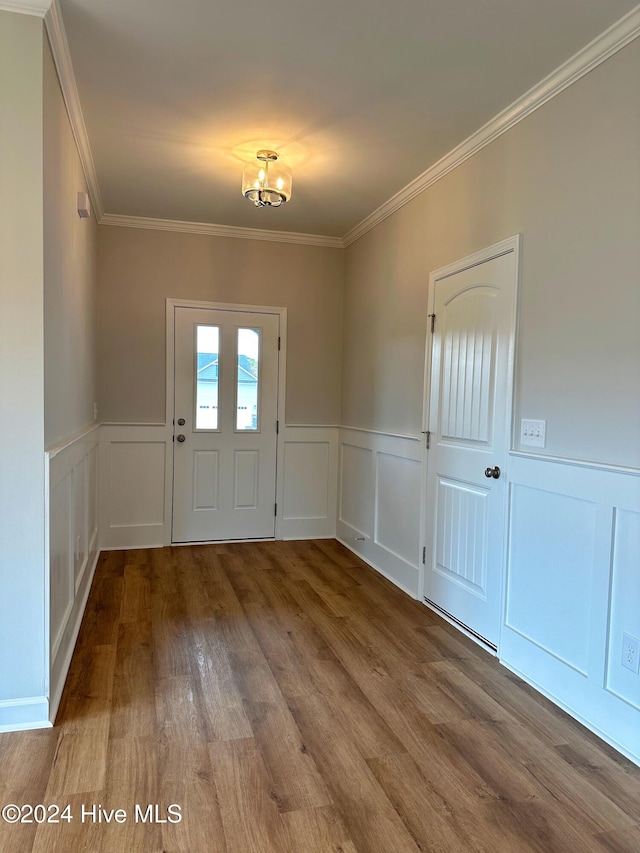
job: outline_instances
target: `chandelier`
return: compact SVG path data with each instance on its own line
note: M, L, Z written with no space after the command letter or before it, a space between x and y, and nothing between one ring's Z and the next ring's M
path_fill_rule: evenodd
M255 207L278 207L288 201L291 197L292 178L291 171L288 167L278 163L278 156L275 152L268 150L259 150L256 155L256 159L245 164L243 172L242 187L242 192L245 197L254 203Z

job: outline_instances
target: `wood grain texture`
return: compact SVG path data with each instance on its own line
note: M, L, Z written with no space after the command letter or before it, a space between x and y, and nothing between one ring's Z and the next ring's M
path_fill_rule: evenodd
M483 853L636 853L640 848L640 770L531 689L471 641L390 584L334 540L208 545L102 554L98 567L54 729L0 735L0 803L71 805L72 823L0 825L0 850L165 853ZM81 811L94 805L128 812L126 822L81 820ZM135 806L157 806L157 820L136 820ZM166 819L171 803L182 807L179 824Z

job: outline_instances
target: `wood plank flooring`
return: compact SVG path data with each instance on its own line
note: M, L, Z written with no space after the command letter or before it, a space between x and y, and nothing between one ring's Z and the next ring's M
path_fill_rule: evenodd
M54 729L0 735L0 803L69 805L70 822L0 825L0 851L32 851L272 853L556 853L637 853L640 849L640 771L568 717L419 603L411 600L333 540L216 545L105 553L101 557ZM168 821L167 807L180 805L181 822ZM114 823L114 809L127 813L124 822Z

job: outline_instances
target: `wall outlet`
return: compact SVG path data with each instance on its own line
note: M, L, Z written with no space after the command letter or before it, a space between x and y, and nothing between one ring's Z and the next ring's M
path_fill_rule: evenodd
M521 429L520 442L522 446L528 446L541 448L545 448L546 432L546 420L540 420L522 419L521 424Z
M628 634L623 634L622 666L637 674L640 672L640 639Z

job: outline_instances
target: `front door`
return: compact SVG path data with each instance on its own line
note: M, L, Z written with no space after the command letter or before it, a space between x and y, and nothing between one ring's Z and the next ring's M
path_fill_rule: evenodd
M505 536L506 485L505 474L509 441L517 273L516 240L511 240L480 255L432 275L432 303L433 323L429 413L430 449L427 454L427 544L425 554L425 600L492 647L497 649L500 629Z
M174 370L174 471L172 539L175 543L233 539L272 538L275 534L275 520L279 315L265 312L199 308L175 307Z

